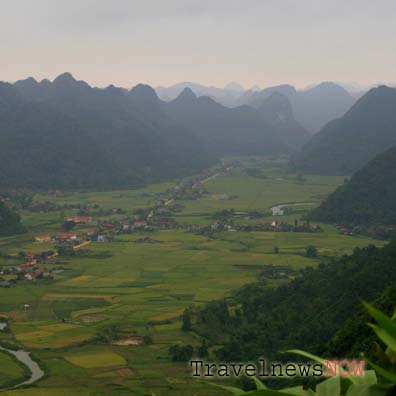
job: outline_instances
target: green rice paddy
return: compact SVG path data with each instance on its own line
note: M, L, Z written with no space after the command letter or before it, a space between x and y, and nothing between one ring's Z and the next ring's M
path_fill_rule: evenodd
M5 391L3 396L44 396L155 395L160 396L221 395L222 392L204 383L193 380L187 364L170 363L167 348L176 343L200 345L200 338L193 333L185 333L180 330L180 315L189 305L199 305L225 297L244 284L254 282L262 268L269 265L281 265L296 269L317 265L320 260L304 257L304 250L309 245L315 245L322 256L339 255L351 252L355 247L380 242L364 237L341 235L332 225L322 225L322 233L244 232L219 232L214 239L186 232L182 229L157 231L148 235L161 243L156 244L136 243L137 239L147 236L145 232L119 236L112 243L90 244L89 249L96 253L107 253L103 256L62 258L63 273L57 274L52 282L21 282L11 288L0 288L0 314L9 317L9 332L0 332L0 341L14 344L32 351L35 358L45 370L46 376L30 388ZM262 211L268 221L272 218L270 208L278 203L307 202L317 203L344 181L342 177L305 176L304 183L272 163L255 159L244 165L259 167L265 177L251 177L239 167L227 175L214 178L205 184L209 196L196 200L177 201L182 207L175 217L178 223L208 225L212 222L210 216L223 209L250 210ZM158 194L172 188L176 183L164 183L137 190L110 192L91 192L36 196L36 200L72 205L83 202L106 210L121 208L127 214L106 216L109 220L131 215L133 210L153 205ZM21 251L38 251L51 249L52 245L34 243L34 235L41 232L52 233L60 231L64 216L76 213L74 209L44 213L23 212L23 221L29 229L28 234L0 239L0 252L14 255ZM24 375L23 369L7 355L0 353L0 387ZM149 335L154 343L141 346L116 346L105 340L110 330L125 338L136 335ZM19 264L18 259L1 257L0 266L6 267ZM302 207L297 213L284 216L282 220L293 222L308 207ZM279 254L274 254L274 246L279 247ZM24 304L29 304L29 309L24 309Z

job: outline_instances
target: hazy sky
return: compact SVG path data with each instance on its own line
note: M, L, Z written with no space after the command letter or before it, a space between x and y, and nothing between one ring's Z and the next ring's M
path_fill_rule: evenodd
M128 87L142 81L154 85L168 85L182 81L192 81L211 85L222 86L231 81L236 81L247 87L257 84L263 87L278 83L290 83L300 86L322 81L358 82L362 84L396 81L396 0L128 0L0 0L0 80L12 81L30 76L40 79L47 77L51 79L65 71L70 71L76 78L85 80L94 85L103 86L111 84Z

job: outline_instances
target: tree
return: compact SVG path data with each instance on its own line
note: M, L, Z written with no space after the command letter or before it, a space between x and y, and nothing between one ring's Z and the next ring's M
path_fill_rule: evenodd
M203 339L201 345L198 349L198 357L203 358L207 357L209 354L207 346L207 343L205 339Z
M66 245L59 245L58 248L58 252L60 256L73 256L76 254L75 251L72 246Z
M66 231L70 231L75 227L76 223L72 221L65 221L63 224L63 229Z
M312 245L309 245L306 249L306 254L305 252L306 257L313 258L317 257L318 256L318 252L316 247Z
M295 179L297 183L305 184L303 183L305 183L307 179L301 174L298 174Z
M181 346L176 344L176 345L171 346L169 349L169 353L171 356L171 360L174 362L186 362L190 360L192 358L194 351L193 347L190 345Z
M190 331L192 326L191 325L191 317L190 313L188 309L185 309L183 314L182 317L182 331L186 331L184 332Z
M280 247L276 246L274 248L274 254L279 254L279 248Z

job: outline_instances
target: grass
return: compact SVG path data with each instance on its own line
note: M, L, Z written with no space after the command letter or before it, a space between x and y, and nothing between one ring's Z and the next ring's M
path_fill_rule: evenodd
M79 353L71 355L66 355L64 359L71 363L80 367L89 369L94 368L102 368L122 366L126 365L126 360L121 356L111 351L105 352L95 352Z
M27 376L27 372L23 366L12 356L5 352L1 351L0 352L0 389L8 387L13 385L23 380Z
M110 255L81 258L62 259L66 271L56 276L54 282L46 284L25 282L9 289L0 289L0 314L5 313L10 318L12 335L0 334L0 340L14 338L26 348L34 350L34 354L46 368L47 376L31 389L22 389L6 392L5 396L68 395L142 395L154 393L159 396L220 395L218 390L193 380L186 364L174 364L169 361L168 348L178 342L199 345L200 339L192 333L185 333L180 330L180 315L188 305L198 305L227 296L242 285L255 281L261 268L270 265L281 265L296 269L317 265L319 260L304 257L305 248L313 243L322 257L350 253L356 247L378 242L366 237L341 236L332 225L322 225L323 233L227 232L217 234L214 240L179 230L173 230L117 236L114 243L89 245L94 253L110 252ZM177 201L183 206L176 216L177 222L204 225L211 224L210 215L223 209L254 210L262 212L265 220L272 220L270 207L280 203L311 202L316 204L344 181L342 177L304 176L304 183L285 171L279 163L258 159L245 160L245 167L261 168L260 177L249 176L241 169L234 170L230 175L217 177L204 184L211 196L226 194L229 199L204 198L194 201ZM58 196L48 195L36 196L37 201L50 200L58 205L97 204L103 211L121 207L130 216L135 209L153 204L158 194L174 185L166 183L131 191L71 193ZM46 214L22 212L24 222L29 228L30 233L11 238L0 238L0 251L15 255L20 251L38 251L48 247L32 242L35 233L59 231L64 218L76 213L76 209L64 209ZM120 337L138 334L150 335L153 339L153 345L116 347L98 340L97 336L115 327ZM300 207L296 213L285 216L281 220L292 222L309 207ZM140 244L133 241L146 236L163 242L158 244ZM16 265L17 259L0 259L0 266ZM127 375L117 372L119 366L130 370ZM29 310L23 310L23 304L30 304ZM279 248L280 254L274 254L274 246ZM0 360L0 373L5 365ZM94 320L81 321L83 316ZM270 283L275 286L279 282L275 280ZM72 323L62 323L64 318Z

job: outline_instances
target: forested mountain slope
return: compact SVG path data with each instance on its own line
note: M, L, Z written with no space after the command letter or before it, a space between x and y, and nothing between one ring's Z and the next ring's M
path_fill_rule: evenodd
M368 164L351 177L352 178L334 192L316 209L310 214L311 218L326 221L354 225L396 225L396 147L395 147L379 155Z
M292 167L303 171L324 174L335 174L344 175L353 173L365 165L378 154L396 145L396 89L383 86L371 90L365 95L342 117L329 123L305 145L299 153L295 155L291 163Z
M103 188L126 187L188 174L207 166L213 162L201 143L187 130L173 121L161 111L158 97L150 87L140 86L128 91L111 86L105 89L92 88L83 81L77 81L67 72L51 82L44 80L39 83L32 79L17 82L13 85L0 83L0 155L3 160L0 176L0 186L50 188Z
M317 269L307 268L297 278L274 290L264 280L244 287L234 296L231 309L226 302L213 302L197 313L193 321L193 328L215 344L223 343L223 347L218 352L219 358L228 361L247 361L264 356L270 358L279 357L278 351L294 348L302 349L315 353L320 353L348 319L352 317L361 304L361 300L373 301L381 295L384 289L396 283L396 241L382 248L371 246L364 249L356 249L352 255L336 259L326 264L321 264Z

